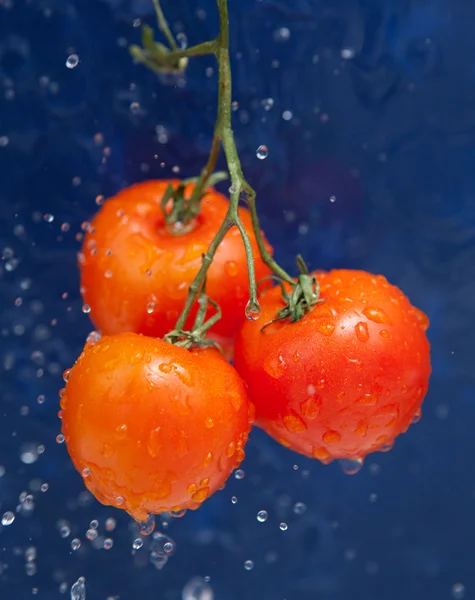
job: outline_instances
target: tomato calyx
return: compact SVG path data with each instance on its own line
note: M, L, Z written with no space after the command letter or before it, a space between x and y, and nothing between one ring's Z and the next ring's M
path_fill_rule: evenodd
M205 286L206 280L203 284L198 300L199 308L193 326L191 330L185 330L181 328L174 329L164 336L164 341L189 350L193 347L214 347L222 352L220 345L213 340L206 337L206 332L221 318L222 314L220 306L214 301L206 295ZM206 315L209 304L215 309L215 313L210 318L206 320Z
M297 265L300 272L295 282L291 286L291 291L289 292L286 286L286 282L279 278L272 277L278 281L281 288L283 298L285 305L278 311L273 319L261 328L262 333L268 327L274 323L279 321L288 320L292 323L299 321L307 314L318 304L325 301L319 297L320 288L316 276L309 274L308 269L301 255L297 255Z
M201 176L182 180L177 187L169 184L161 200L161 207L165 222L171 235L181 235L189 232L193 227L194 220L200 213L201 201L207 192L207 189L228 178L228 174L224 172L217 172L212 174L208 177L205 171ZM186 187L191 184L195 184L191 196L186 194Z

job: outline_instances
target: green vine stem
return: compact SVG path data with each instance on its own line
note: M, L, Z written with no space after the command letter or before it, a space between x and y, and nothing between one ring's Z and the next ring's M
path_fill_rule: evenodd
M184 308L171 335L176 337L183 329L193 306L203 292L205 278L218 248L230 228L236 225L242 237L247 261L249 284L249 301L246 308L246 316L251 319L257 319L261 313L257 295L257 284L255 279L254 258L250 239L240 219L238 208L240 200L244 200L249 208L253 229L261 258L279 280L291 285L292 290L298 289L292 296L293 300L285 314L293 321L303 316L315 303L318 297L318 292L315 288L314 279L300 269L301 273L297 282L275 261L265 245L259 222L256 205L256 193L244 176L234 138L232 127L232 80L229 50L229 21L227 0L216 0L219 15L220 29L217 39L185 49L178 49L158 0L153 0L159 27L169 44L169 49L162 45L153 41L153 33L146 29L143 35L144 50L136 46L130 47L131 54L140 62L158 72L173 70L179 71L183 70L183 63L179 62L194 56L214 54L218 63L218 112L210 155L207 164L202 170L188 204L188 209L196 216L199 211L199 205L207 184L215 168L221 144L224 150L231 181L229 207L225 218L203 258L201 267L189 288ZM287 302L291 299L287 293L283 298Z

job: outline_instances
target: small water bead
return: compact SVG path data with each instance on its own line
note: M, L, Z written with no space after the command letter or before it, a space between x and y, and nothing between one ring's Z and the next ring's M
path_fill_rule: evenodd
M103 548L106 550L108 550L112 548L113 546L113 540L110 538L106 538L103 543Z
M72 585L71 590L71 600L86 600L86 596L85 577L79 577L79 579Z
M132 102L129 107L131 112L131 113L136 115L140 113L140 104L137 102Z
M234 475L235 479L240 480L242 480L245 476L245 472L241 469L239 469L235 471Z
M343 472L348 475L353 475L359 472L363 465L363 459L359 458L353 459L342 459L338 461Z
M246 560L244 563L244 569L248 571L252 570L254 568L254 564L252 560Z
M78 550L81 546L81 543L80 539L76 538L74 538L71 542L71 549L74 551Z
M86 533L86 537L89 541L93 541L94 540L98 537L98 533L96 529L88 529Z
M286 27L281 27L274 32L274 36L273 36L275 41L280 43L285 42L289 40L291 34L289 29Z
M147 536L151 534L152 534L155 529L155 519L154 515L150 514L149 514L146 520L138 523L140 532L143 535Z
M285 121L289 121L293 118L293 114L292 111L288 110L286 110L282 113L282 117Z
M116 520L112 518L108 518L105 522L105 527L106 531L110 532L114 530L116 527Z
M212 589L208 581L204 578L197 576L195 576L187 582L182 591L181 598L183 600L214 600L214 594Z
M232 496L231 500L232 504L236 504L238 502L238 498L236 496Z
M43 404L45 401L45 396L43 395L39 395L37 398L37 403L39 404Z
M83 469L81 475L82 473L82 477L85 478L89 477L91 473L90 469L86 467L86 468Z
M65 439L63 434L58 434L56 437L56 441L59 445L60 444L64 443Z
M354 48L347 47L342 49L340 54L342 58L346 60L350 60L354 58L356 54L356 52Z
M174 552L176 547L175 542L168 536L160 532L153 533L151 548L154 553L158 556L163 557L167 557L171 556Z
M259 160L263 160L266 159L269 153L268 147L264 145L261 145L257 148L256 155Z
M89 314L91 312L91 308L88 304L84 304L82 307L82 312L85 314Z
M73 69L78 66L79 62L79 56L76 54L72 54L68 56L65 64L68 69Z
M261 312L261 308L258 302L256 301L249 300L245 308L245 315L247 319L254 321L258 320L260 316Z
M456 600L461 600L465 595L465 586L461 583L457 583L452 586L452 597Z
M2 526L8 526L12 524L15 519L15 515L12 511L8 511L3 514L1 521Z
M274 99L272 98L265 98L261 100L261 104L265 111L270 111L272 108L274 104Z
M172 510L168 513L174 518L182 518L186 513L186 509L181 509L179 510Z
M132 545L132 546L134 550L138 550L142 548L143 546L143 540L140 538L136 538L138 539L135 539Z
M112 278L113 274L113 272L109 269L110 270L106 270L104 274L105 278Z
M147 306L146 310L148 314L152 314L155 311L156 307L156 302L152 302L154 301L147 303Z
M49 484L47 483L43 483L40 488L41 492L45 492L48 491L49 488Z
M287 531L288 527L287 523L283 522L281 522L279 526L280 530L283 531Z
M293 512L297 515L301 515L305 513L307 509L307 506L302 502L296 502L293 508Z
M262 523L266 521L268 517L268 515L267 511L263 510L262 510L257 513L257 517L256 517L258 522Z
M59 531L60 535L63 539L69 537L69 536L71 533L71 531L69 525L65 524L64 523L61 527L60 525Z

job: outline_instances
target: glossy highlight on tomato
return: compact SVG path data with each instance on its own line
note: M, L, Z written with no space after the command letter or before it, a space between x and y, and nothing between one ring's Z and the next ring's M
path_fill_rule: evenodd
M65 378L67 382L61 398L62 429L70 456L90 492L102 503L124 509L137 520L143 522L149 514L197 508L221 486L244 458L244 448L250 428L248 396L243 382L217 349L209 348L187 350L157 339L131 333L105 336L94 343L88 343L80 357Z
M296 451L326 463L334 459L362 459L370 452L389 448L397 435L407 430L412 421L419 416L431 372L429 343L425 333L429 324L427 317L412 305L404 294L383 277L360 271L336 270L316 275L320 284L320 297L324 300L296 324L288 321L273 324L261 332L262 325L272 320L283 304L280 287L273 288L261 297L262 313L260 321L244 323L237 339L234 365L247 384L250 397L256 408L257 424L280 443Z
M202 259L225 217L229 203L226 197L210 188L201 202L201 213L186 229L184 233L176 226L173 232L166 226L160 204L168 185L178 186L179 180L160 180L141 183L131 186L106 201L87 228L79 263L81 274L81 289L84 301L90 308L89 315L97 328L106 335L130 331L160 338L173 329L184 305L189 287L202 263ZM249 294L247 266L243 243L238 229L234 227L225 236L208 271L206 285L207 295L221 306L223 316L211 329L210 336L220 343L229 351L242 320ZM240 217L251 239L257 281L267 276L269 271L260 257L249 214L246 208L240 208ZM193 310L186 324L188 329L192 326L197 310ZM194 187L192 183L186 187L185 193L188 198Z

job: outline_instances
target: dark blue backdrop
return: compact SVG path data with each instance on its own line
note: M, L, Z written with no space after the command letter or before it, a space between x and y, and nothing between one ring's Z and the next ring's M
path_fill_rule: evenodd
M81 311L75 255L81 223L94 212L97 194L109 194L134 181L169 175L177 165L182 175L194 175L206 159L215 111L216 74L212 60L196 59L183 80L162 79L131 63L126 46L138 41L140 19L153 24L151 0L0 0L0 423L0 512L17 511L14 523L0 528L0 597L8 600L69 598L71 583L85 575L88 600L179 599L191 577L211 577L199 596L183 595L189 600L225 600L401 600L445 600L475 597L475 570L473 566L475 483L470 461L475 450L474 417L475 175L475 70L474 3L457 0L230 0L236 134L246 172L258 191L263 224L282 264L291 269L296 252L303 253L312 267L349 266L383 273L430 316L434 372L422 419L386 454L371 455L358 476L345 476L336 464L326 467L288 452L255 430L249 445L244 479L234 479L199 511L158 529L174 539L175 553L160 571L150 563L150 539L133 555L132 543L139 533L129 518L90 499L63 446L54 442L60 426L56 416L62 371L73 363L91 326ZM175 32L185 31L191 45L216 34L217 16L212 0L163 2ZM86 534L91 519L99 519L99 542L88 541ZM258 161L255 150L263 143L269 147L269 158ZM80 64L68 70L65 59L77 52ZM110 550L95 548L106 536L115 542ZM117 519L116 529L105 532L105 520ZM266 523L255 519L259 510L269 511ZM70 548L75 537L83 544L77 551Z

